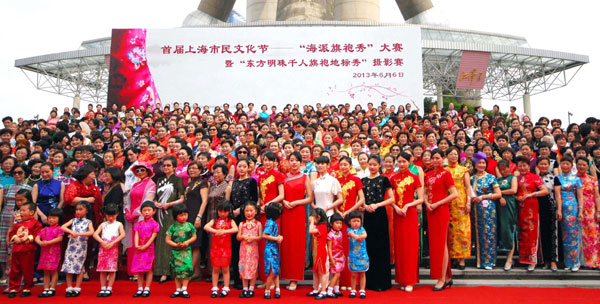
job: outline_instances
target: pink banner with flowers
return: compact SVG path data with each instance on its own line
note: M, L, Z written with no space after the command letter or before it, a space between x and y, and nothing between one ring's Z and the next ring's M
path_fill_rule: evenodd
M147 62L146 53L146 35L147 31L144 29L113 29L112 34L110 64L108 99L108 106L110 107L114 104L120 106L124 105L130 107L150 106L153 108L161 102Z

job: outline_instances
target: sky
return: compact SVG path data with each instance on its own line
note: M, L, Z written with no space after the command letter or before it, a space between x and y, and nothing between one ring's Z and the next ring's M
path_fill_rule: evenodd
M46 118L52 106L63 107L72 105L72 98L36 90L22 71L14 67L14 60L23 58L78 49L82 41L111 36L111 28L171 28L180 27L186 15L196 9L200 0L159 1L155 0L112 0L94 1L60 0L38 0L14 1L2 0L0 4L0 89L0 117L7 116L31 118L37 114ZM533 48L588 55L591 61L581 69L568 86L557 90L531 96L532 114L534 119L544 116L561 119L567 123L567 112L572 112L571 122L581 122L590 116L600 117L600 100L591 88L597 88L600 64L595 62L600 56L600 41L592 28L600 29L600 19L597 14L600 3L596 1L582 0L527 0L480 1L474 0L434 0L434 9L431 14L436 22L450 27L506 34L525 37ZM403 20L394 0L380 0L380 22L401 23ZM483 106L490 109L496 103L506 112L512 104L517 107L518 114L524 112L521 99L513 101L484 100ZM246 0L238 0L234 9L245 16Z

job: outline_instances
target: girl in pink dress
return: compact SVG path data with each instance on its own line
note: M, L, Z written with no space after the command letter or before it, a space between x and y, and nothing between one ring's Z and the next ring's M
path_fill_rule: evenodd
M118 246L119 242L125 238L125 232L122 224L116 220L118 212L118 207L114 204L109 204L104 206L103 210L106 220L97 229L93 235L94 239L99 242L98 263L96 271L100 273L101 290L96 297L108 297L112 295L112 287L115 281L119 254Z
M61 243L63 239L63 232L59 224L63 214L62 209L54 208L48 212L47 221L49 226L42 229L35 239L36 243L41 247L41 251L37 269L44 271L44 290L38 297L51 297L55 295L55 289L58 278L58 267L61 257Z
M331 298L336 298L344 295L339 290L339 281L341 274L344 270L345 266L345 260L343 244L343 235L341 231L343 224L343 219L340 213L336 213L331 216L330 221L331 229L327 236L327 244L330 267L330 272L332 275L329 281L329 286L327 290L327 296Z
M212 273L212 280L213 286L211 291L211 297L214 298L218 296L222 297L226 297L231 289L229 289L230 277L229 269L231 258L231 234L237 233L238 229L234 220L229 217L232 207L230 201L222 201L217 206L218 218L210 220L204 227L205 231L213 234L211 242L210 260L213 268ZM219 275L222 271L224 286L219 295L218 285Z
M134 245L136 250L132 262L131 271L137 274L138 291L132 297L148 297L150 294L150 286L152 282L155 253L154 241L160 230L160 225L152 218L157 209L153 201L146 201L140 206L140 211L144 219L138 222L134 227ZM144 286L144 274L146 274L145 281L145 289Z
M250 201L244 205L243 210L246 220L241 224L236 238L241 242L239 256L239 271L243 286L243 291L240 297L243 298L250 298L254 296L254 289L256 280L259 258L259 252L258 243L262 237L262 227L260 222L256 220L257 211L257 207L255 203Z

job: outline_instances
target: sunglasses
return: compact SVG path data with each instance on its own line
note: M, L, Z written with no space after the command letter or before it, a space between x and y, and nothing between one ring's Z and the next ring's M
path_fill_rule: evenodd
M333 129L329 129L328 131L330 132L334 132L337 130Z
M368 138L364 137L358 137L359 140L365 140Z
M401 149L392 149L392 151L397 152L401 151L399 150Z
M379 146L371 146L370 149L379 149Z
M14 176L15 175L20 174L18 175L24 174L24 171L13 171Z
M217 131L217 129L209 129L209 131Z
M248 152L246 151L238 151L238 154L248 154Z
M385 136L383 137L392 138L392 135L386 134L387 135L383 135Z
M135 172L145 172L146 170L146 168L137 168L136 167Z
M344 136L343 139L350 139L352 138L348 136Z

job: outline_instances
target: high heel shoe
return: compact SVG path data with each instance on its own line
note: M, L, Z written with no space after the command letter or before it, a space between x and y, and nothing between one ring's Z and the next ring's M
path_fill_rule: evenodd
M433 291L441 291L445 289L446 287L446 283L445 283L440 287L436 287L434 286L432 290Z
M451 288L453 284L453 280L451 279L443 285L445 285L445 287Z

